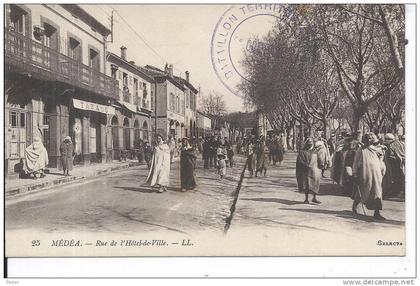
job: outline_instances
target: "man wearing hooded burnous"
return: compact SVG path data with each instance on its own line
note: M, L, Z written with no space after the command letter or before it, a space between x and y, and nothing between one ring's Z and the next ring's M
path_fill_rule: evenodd
M296 176L298 187L299 192L305 192L305 199L304 204L310 204L308 199L309 193L313 194L312 202L317 204L322 203L315 197L319 192L320 181L321 173L319 166L323 166L325 163L319 155L319 149L315 146L313 138L308 138L305 142L303 148L299 150L298 155L296 161Z
M157 135L156 138L156 147L155 145L150 169L147 177L146 181L149 185L154 187L158 187L158 192L161 193L166 191L166 188L169 184L170 167L171 159L169 146L166 144L162 135Z
M352 175L356 183L356 187L353 192L352 198L354 201L352 208L353 213L357 215L357 207L361 201L368 210L374 210L374 218L380 220L385 220L385 218L381 216L380 211L382 208L382 182L386 169L383 159L384 154L382 146L379 145L379 141L377 137L374 133L369 132L364 135L362 140L363 146L358 149L355 154L352 170Z
M386 165L386 172L383 181L383 188L384 195L389 196L398 196L403 197L405 188L405 148L404 144L397 139L395 135L389 133L385 135L385 144L386 148L384 160Z
M24 172L29 175L33 175L34 180L40 177L45 177L44 170L47 165L49 161L48 159L48 155L47 151L42 142L41 138L37 136L33 138L33 143L25 149L25 158L23 168Z
M74 149L74 145L73 144L70 136L67 136L62 143L60 147L61 160L63 171L63 175L67 176L71 175L68 172L72 170L73 164L73 159L75 155Z

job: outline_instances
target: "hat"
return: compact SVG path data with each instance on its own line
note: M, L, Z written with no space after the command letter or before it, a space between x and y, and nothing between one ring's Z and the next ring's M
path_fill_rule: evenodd
M394 141L395 140L395 136L391 133L388 133L386 134L384 139L387 141Z
M364 135L362 139L362 142L367 145L372 144L379 142L378 137L372 132L368 132L365 134Z

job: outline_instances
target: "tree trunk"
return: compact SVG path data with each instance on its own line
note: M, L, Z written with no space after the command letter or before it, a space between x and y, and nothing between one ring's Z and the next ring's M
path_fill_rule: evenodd
M325 139L327 139L328 134L329 136L328 132L329 134L328 129L328 122L326 118L325 117L322 121L323 127L323 134Z
M356 132L356 131L360 129L360 125L362 120L364 116L367 111L367 107L363 106L360 106L353 109L353 122L352 131Z

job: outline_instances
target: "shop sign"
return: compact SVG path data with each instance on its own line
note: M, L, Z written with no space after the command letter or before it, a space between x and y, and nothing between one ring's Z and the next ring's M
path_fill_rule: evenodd
M111 115L115 114L115 108L110 106L103 105L95 103L89 102L84 101L76 99L73 99L73 103L74 107L78 109L85 110L93 111Z

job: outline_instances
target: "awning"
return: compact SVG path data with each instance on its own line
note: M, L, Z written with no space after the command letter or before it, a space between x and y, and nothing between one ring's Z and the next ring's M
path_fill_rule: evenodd
M93 111L106 114L114 115L115 113L115 108L111 106L108 106L90 102L88 102L76 99L73 99L73 106L78 109L84 110Z
M137 106L133 104L128 103L123 101L118 101L121 105L125 107L130 111L134 113L137 113Z

